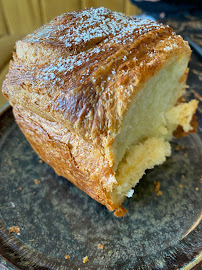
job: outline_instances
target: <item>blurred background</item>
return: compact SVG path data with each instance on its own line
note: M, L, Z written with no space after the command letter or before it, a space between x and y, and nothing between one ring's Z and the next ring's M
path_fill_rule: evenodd
M12 52L14 49L15 41L22 38L22 37L31 32L40 26L48 22L55 17L63 13L79 10L84 8L105 6L105 7L115 11L122 12L128 15L140 16L152 18L159 20L164 18L171 17L176 18L176 17L188 14L192 16L198 16L199 12L201 15L201 6L202 0L182 1L178 0L174 1L170 0L165 1L155 0L83 0L0 0L0 89L1 89L3 80L8 71L9 63L12 56ZM7 100L2 95L0 90L0 108Z
M189 15L196 16L201 15L202 9L202 0L131 0L132 4L133 3L140 8L141 8L143 13L148 14L152 16L156 19L159 19L167 17L172 18Z

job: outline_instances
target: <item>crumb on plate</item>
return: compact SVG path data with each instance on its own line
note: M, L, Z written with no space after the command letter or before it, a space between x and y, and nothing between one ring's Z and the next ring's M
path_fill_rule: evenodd
M183 145L178 145L175 147L175 151L178 151L186 149L185 148L185 146Z
M41 182L37 179L34 180L35 184L36 185L37 185Z
M83 263L85 263L89 261L88 256L85 256L83 259Z
M101 244L98 244L98 249L103 249L105 247Z
M160 191L160 182L159 181L157 182L155 181L153 182L154 186L154 190L157 195L157 196L161 196L162 195L162 191Z
M70 255L68 253L66 256L65 254L65 259L70 259Z
M162 191L159 190L156 194L158 195L156 196L161 196L162 195Z
M20 232L20 227L18 226L13 226L9 228L9 233L13 233L14 231L15 234L19 234Z
M179 145L178 144L175 148L175 151L179 151L180 149Z

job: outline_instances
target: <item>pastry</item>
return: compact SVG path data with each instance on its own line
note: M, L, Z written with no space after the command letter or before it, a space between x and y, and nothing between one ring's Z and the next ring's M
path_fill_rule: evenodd
M13 107L13 111L18 124L33 148L44 161L54 168L57 174L65 177L90 196L105 206L117 216L123 216L127 210L121 206L126 197L132 196L134 188L144 174L146 169L150 169L157 165L162 164L171 153L171 148L169 142L173 136L173 132L180 127L185 134L193 131L192 119L197 107L197 100L191 100L188 104L181 99L185 91L188 71L187 66L190 58L191 52L187 42L173 32L172 28L149 20L143 20L117 13L104 8L91 9L61 15L16 43L16 51L10 64L10 68L3 85L3 92Z

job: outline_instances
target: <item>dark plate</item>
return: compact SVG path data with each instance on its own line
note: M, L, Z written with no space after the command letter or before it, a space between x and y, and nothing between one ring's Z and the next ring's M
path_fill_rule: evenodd
M1 224L1 254L9 262L22 269L158 269L175 269L184 268L189 269L200 263L201 257L201 223L200 225L202 198L201 194L202 160L201 133L195 134L172 142L173 153L162 166L155 167L146 174L137 186L133 198L127 199L124 205L128 210L128 214L122 218L117 218L104 207L89 197L65 179L56 175L52 169L46 163L41 163L39 158L34 152L19 129L13 117L11 109L7 109L0 117L0 177L1 181L0 196L0 202L2 219ZM8 234L9 226L20 226L20 235ZM153 181L160 181L160 188L163 193L159 197L154 191ZM89 260L85 265L82 259L87 255ZM103 250L98 249L98 243L104 246ZM65 260L65 254L70 254L70 259ZM34 179L40 180L39 185L35 184ZM1 266L6 265L2 258ZM199 114L199 122L202 120Z

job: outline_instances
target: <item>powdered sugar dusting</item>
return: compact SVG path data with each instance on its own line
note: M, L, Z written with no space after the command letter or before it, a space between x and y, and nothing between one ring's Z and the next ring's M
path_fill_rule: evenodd
M96 59L96 54L99 54L102 50L102 48L98 47L93 47L95 48L89 50L87 55L86 52L81 52L78 54L73 55L63 58L62 57L51 63L46 65L47 66L43 67L41 71L39 70L38 74L36 76L37 80L41 80L41 85L48 83L46 82L51 82L52 85L56 84L60 84L64 82L60 79L65 77L65 75L68 79L68 73L70 73L75 69L80 69L87 64L85 63L88 62L93 55ZM85 70L85 75L88 75L88 70L89 69ZM33 73L29 69L29 74ZM33 66L33 71L34 73L34 68Z
M113 12L105 8L101 7L96 9L94 8L84 10L80 12L75 12L61 15L52 21L47 25L42 27L26 37L26 42L34 42L35 46L42 43L44 52L47 48L43 45L52 46L53 50L61 51L65 51L65 53L53 58L53 61L46 62L46 58L44 61L44 65L36 67L35 65L30 65L26 73L27 78L36 77L38 86L43 86L51 83L52 86L64 84L69 78L74 70L78 70L85 69L85 74L87 77L89 70L86 66L86 63L95 65L102 53L105 60L117 51L122 45L133 44L138 37L148 33L149 31L156 30L165 29L165 26L154 21L138 19L126 16L121 13ZM122 61L127 61L129 52L126 51L126 54L122 56ZM169 43L165 50L171 50ZM111 74L113 75L117 72L112 69ZM137 60L134 56L134 61L138 61ZM148 56L152 57L153 53Z
M116 12L112 12L105 8L101 7L96 9L92 8L89 10L84 10L81 12L75 12L68 14L64 14L60 16L45 27L42 28L33 35L28 36L28 40L32 42L37 42L57 43L66 47L66 48L70 48L77 45L85 44L93 40L99 42L105 39L108 43L108 36L110 36L110 40L117 43L124 42L132 42L135 38L130 36L132 33L141 34L150 30L155 27L159 29L164 27L164 26L153 21L147 20L143 20L130 17L124 15ZM125 40L123 41L123 37Z

